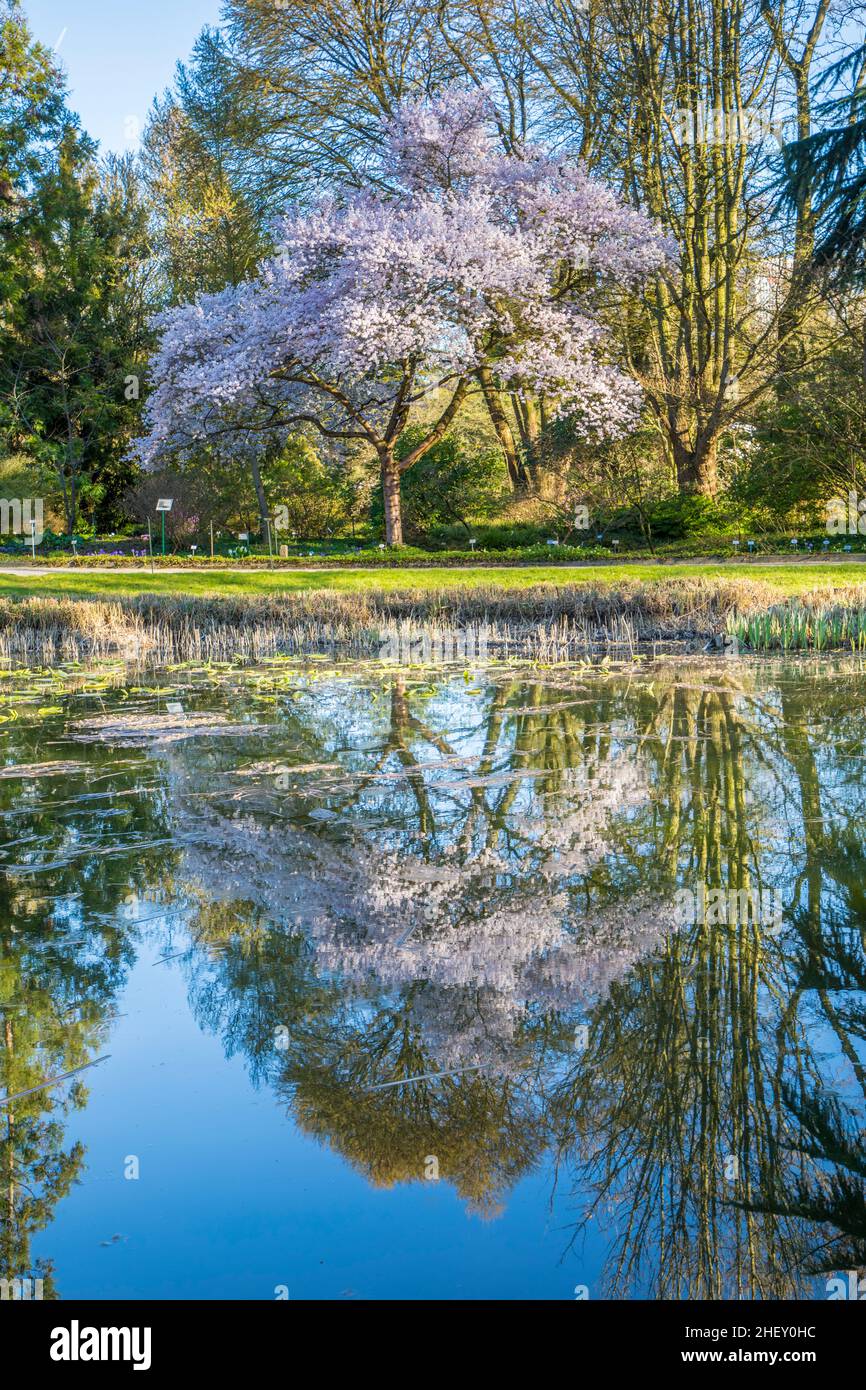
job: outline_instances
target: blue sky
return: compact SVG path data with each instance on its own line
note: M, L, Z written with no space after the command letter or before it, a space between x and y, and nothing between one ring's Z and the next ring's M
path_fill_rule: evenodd
M34 35L51 49L56 47L69 78L71 106L80 114L84 128L100 142L103 152L133 149L154 96L171 83L176 61L186 59L202 26L219 21L222 0L24 0L24 9ZM863 25L852 20L844 36L852 42L862 41Z
M103 151L130 149L142 127L153 97L170 83L177 60L186 58L201 27L219 20L220 0L26 0L23 7L34 35L52 49L59 43L58 55L69 76L71 106L80 114L84 128L100 142Z

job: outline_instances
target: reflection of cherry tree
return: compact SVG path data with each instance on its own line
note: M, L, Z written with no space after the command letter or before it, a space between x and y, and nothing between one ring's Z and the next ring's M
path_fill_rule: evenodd
M200 968L193 982L202 1015L254 1053L304 1129L333 1145L379 1184L421 1178L426 1153L443 1157L442 1171L470 1203L489 1211L513 1182L552 1149L561 1181L570 1173L583 1217L614 1220L608 1279L618 1295L648 1289L660 1296L790 1296L819 1265L814 1252L852 1261L863 1248L862 1147L855 1123L863 1107L862 1016L849 1000L863 985L862 733L836 702L837 682L775 682L771 671L724 666L709 673L682 667L643 680L501 679L478 691L397 676L378 699L359 682L322 691L295 720L288 762L319 770L275 779L280 749L234 778L229 764L203 772L183 748L171 752L173 806L187 841L185 871L211 899L247 903L270 927L251 966L243 938ZM753 922L672 930L661 904L681 881L731 890L784 886L785 922L777 934ZM289 1031L285 1052L272 1050L274 1028ZM577 1024L588 1029L588 1046L575 1048ZM843 1070L848 1094L834 1101Z
M431 1067L508 1066L527 1009L585 1009L658 940L672 920L646 897L607 901L587 888L611 848L609 826L646 800L647 790L637 762L588 748L579 765L558 769L556 798L538 792L549 771L533 752L529 734L545 725L543 705L510 717L499 690L488 713L498 735L492 747L490 722L459 751L454 740L411 711L404 681L394 679L389 726L371 756L373 767L316 781L315 806L275 792L272 763L263 784L247 777L238 803L216 794L184 801L183 754L174 756L178 800L188 841L187 869L212 896L251 897L266 914L300 928L315 947L319 968L360 987L368 983L411 994L411 1014ZM384 832L364 828L372 811L386 822ZM503 691L515 701L519 686Z

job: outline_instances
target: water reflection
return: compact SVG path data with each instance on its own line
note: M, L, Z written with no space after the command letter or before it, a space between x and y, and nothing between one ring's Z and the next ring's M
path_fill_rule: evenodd
M103 839L123 835L131 815L96 792L87 793L70 772L36 760L28 766L17 739L10 749L25 775L0 777L0 814L4 830L0 902L0 1083L4 1097L21 1097L0 1103L0 1275L7 1283L3 1294L20 1294L22 1279L48 1299L58 1295L52 1263L31 1258L31 1237L50 1223L57 1205L84 1171L84 1146L65 1140L65 1118L87 1104L86 1069L104 1049L107 1025L133 951L131 935L116 913L134 879L112 884L104 857L89 858ZM95 784L111 760L104 753L89 764L88 774ZM136 814L152 825L153 811L145 800ZM56 1086L44 1084L60 1075L69 1078ZM32 755L38 754L38 739L33 738ZM19 741L30 746L29 734Z
M0 778L5 843L0 968L4 1092L10 1096L98 1057L138 941L154 934L167 956L182 956L194 1016L284 1104L288 1117L379 1186L445 1181L480 1216L502 1214L523 1177L543 1172L551 1190L572 1193L560 1251L577 1253L590 1223L603 1226L608 1244L603 1295L682 1297L824 1296L827 1273L866 1264L866 1149L863 1144L866 1018L862 703L866 677L855 665L655 665L644 671L459 673L432 681L424 672L307 671L280 662L261 672L206 670L163 674L164 686L132 687L123 678L67 696L50 755L80 766L44 777L45 725L23 715L7 735L6 762L27 767L25 777ZM36 1274L27 1243L82 1171L81 1147L64 1148L64 1113L85 1101L86 1074L3 1107L0 1271ZM674 907L683 888L745 904L779 893L781 923L747 911L685 921Z

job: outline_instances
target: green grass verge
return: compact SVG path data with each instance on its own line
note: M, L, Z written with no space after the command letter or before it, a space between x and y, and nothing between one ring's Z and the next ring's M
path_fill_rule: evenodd
M400 569L391 571L334 569L303 572L238 572L120 573L116 571L82 571L75 573L11 574L0 571L0 598L57 597L110 599L115 596L144 594L188 596L295 593L328 590L350 593L440 590L495 586L504 589L521 589L544 583L557 586L592 585L600 589L630 583L651 583L693 578L764 581L793 596L818 588L866 583L866 564L819 562L767 564L612 564L572 567L549 566Z

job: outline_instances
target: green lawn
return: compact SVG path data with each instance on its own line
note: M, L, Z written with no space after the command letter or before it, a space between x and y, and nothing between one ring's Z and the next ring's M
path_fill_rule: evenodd
M113 596L146 593L206 595L246 593L263 594L319 589L346 591L463 588L474 585L519 588L541 583L613 585L628 581L655 582L693 577L763 580L794 594L814 587L866 583L866 564L816 561L796 563L615 564L572 567L552 566L350 570L214 572L138 573L86 570L75 573L9 574L0 570L0 597L59 596L109 598Z

